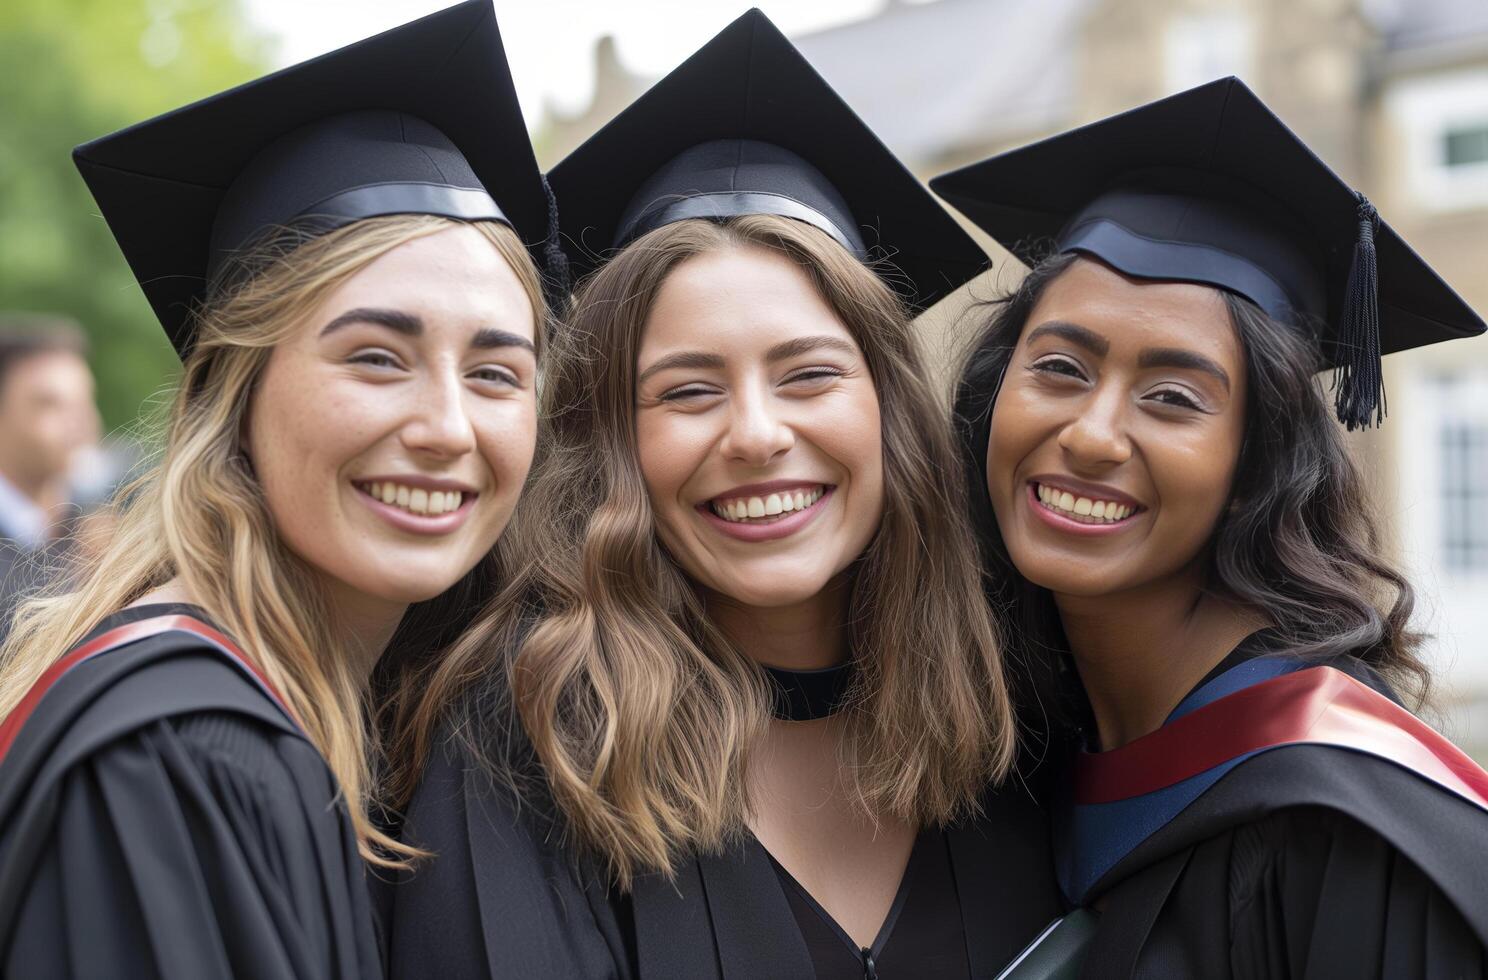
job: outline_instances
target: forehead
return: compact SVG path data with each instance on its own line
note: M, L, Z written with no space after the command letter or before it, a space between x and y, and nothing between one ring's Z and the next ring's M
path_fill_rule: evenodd
M806 272L787 257L766 249L746 246L721 249L687 259L671 271L658 292L645 324L640 351L641 360L677 348L698 349L741 356L760 351L793 337L808 335L836 336L856 344L849 330L818 292Z
M338 286L325 300L315 321L355 307L396 309L424 317L426 328L433 329L446 322L496 326L530 339L534 338L534 315L531 302L517 275L491 241L472 226L459 225L403 243L376 258Z
M20 355L6 367L0 383L8 387L32 387L64 384L91 383L91 372L85 359L77 352L66 350L43 350Z
M1194 350L1231 365L1241 360L1241 347L1221 291L1208 286L1179 282L1130 279L1098 261L1082 256L1046 286L1028 319L1025 329L1053 321L1066 321L1097 332L1110 342L1112 355L1153 346Z

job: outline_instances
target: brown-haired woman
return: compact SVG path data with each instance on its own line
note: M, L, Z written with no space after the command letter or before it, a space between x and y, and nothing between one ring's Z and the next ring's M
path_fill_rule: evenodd
M552 173L568 221L613 236L622 249L585 281L551 354L542 398L547 426L518 535L531 566L480 625L432 674L412 745L416 756L442 723L463 736L437 750L409 809L409 839L440 854L394 896L392 972L510 970L532 975L959 977L992 975L1056 912L1042 816L1021 784L995 793L1016 752L996 639L980 595L947 423L933 395L900 298L866 263L858 213L876 212L882 237L928 300L981 265L979 252L757 11L737 22ZM722 121L699 125L697 100L735 89L744 101ZM667 125L697 143L656 147L662 164L627 160ZM850 202L837 187L867 175L876 197ZM598 202L593 187L619 168L623 178ZM779 119L785 93L811 118ZM504 780L469 771L473 755ZM501 727L521 727L514 748Z
M1403 707L1427 676L1409 627L1413 591L1380 551L1367 492L1315 378L1323 366L1338 366L1336 412L1351 428L1381 418L1380 352L1483 332L1483 323L1237 79L1222 80L936 180L934 186L1010 245L1055 236L1056 248L993 313L963 377L957 403L964 458L996 608L1016 640L1028 724L1050 725L1063 785L1055 842L1061 885L1069 901L1101 910L1081 975L1094 977L1483 976L1488 935L1488 774ZM1043 212L1029 209L1029 186L1043 187Z
M505 62L490 6L477 0L78 149L78 163L184 362L159 461L121 496L116 533L97 562L23 609L6 648L0 695L0 958L5 976L365 977L382 975L361 860L395 865L411 853L371 821L373 750L366 735L366 693L372 667L401 624L450 618L497 568L491 555L526 477L535 443L535 348L543 305L540 277L521 239L541 229L547 206L514 96L489 90ZM474 94L459 113L417 100L431 74ZM507 142L507 162L475 154L496 130ZM521 237L492 195L513 211L539 219Z

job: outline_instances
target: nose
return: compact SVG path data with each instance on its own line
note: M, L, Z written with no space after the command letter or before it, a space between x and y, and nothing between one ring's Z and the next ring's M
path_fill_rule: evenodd
M754 467L763 467L794 445L794 432L779 413L779 407L770 395L760 390L749 389L741 392L732 400L728 423L720 448L725 457Z
M418 401L400 433L401 440L410 451L445 459L452 459L473 451L475 447L474 429L465 400L466 394L458 376L441 376L430 380L418 393Z
M1058 437L1058 443L1072 466L1095 470L1107 469L1125 462L1131 457L1132 447L1126 428L1126 401L1123 392L1115 385L1095 392L1094 396L1085 403L1079 414L1064 426Z

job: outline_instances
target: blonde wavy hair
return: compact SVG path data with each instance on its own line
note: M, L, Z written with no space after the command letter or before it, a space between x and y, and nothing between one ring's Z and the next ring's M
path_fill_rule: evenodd
M573 844L599 858L622 889L645 870L670 871L680 854L721 847L742 831L748 808L746 772L770 716L771 699L763 671L710 622L695 588L659 543L636 452L636 360L648 314L667 275L689 258L721 249L762 248L797 263L850 331L866 357L882 406L885 504L877 535L851 571L850 644L859 667L842 720L847 727L842 764L864 813L938 826L975 811L982 793L1011 767L1015 739L997 638L983 595L948 418L936 398L902 304L878 276L815 227L775 216L746 216L723 223L684 221L655 230L620 252L581 286L571 318L555 332L545 366L542 414L546 427L513 541L522 570L454 648L413 681L420 690L396 725L394 798L407 799L440 728L453 725L506 783L524 793L538 778ZM495 751L514 708L542 773L519 771L531 755Z
M165 420L160 460L124 487L110 507L117 524L107 544L87 567L58 578L43 596L22 605L0 656L0 718L9 713L46 669L82 639L99 620L175 578L221 629L233 637L280 691L333 772L346 799L362 856L377 865L398 866L415 851L388 837L369 818L374 753L365 717L367 683L354 667L316 573L281 542L243 449L244 424L255 388L274 346L293 333L326 296L373 260L403 244L453 227L451 220L422 214L371 218L308 240L289 231L237 258L230 284L198 311L196 338ZM474 223L510 265L529 294L540 325L545 309L539 274L514 231L501 223ZM499 549L486 564L503 562ZM490 567L471 574L491 577Z

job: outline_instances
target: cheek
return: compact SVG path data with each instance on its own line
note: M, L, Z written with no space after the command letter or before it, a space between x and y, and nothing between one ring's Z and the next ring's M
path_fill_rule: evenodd
M477 428L477 438L481 453L489 469L496 478L498 492L504 488L519 489L530 468L535 450L537 426L535 404L531 398L496 405L482 416Z
M1019 463L1039 445L1043 434L1057 431L1057 427L1038 414L1037 407L1023 391L1003 390L993 407L986 458L986 479L989 496L994 504L1002 505L1011 494L1012 478Z
M862 488L872 490L877 511L882 509L883 443L882 418L876 392L871 386L865 385L866 391L858 393L845 416L827 428L835 436L832 454L845 463Z
M636 423L637 459L643 481L653 506L664 519L668 507L678 502L679 495L700 464L711 442L709 435L711 429L704 417L675 414L652 410L638 413Z
M1184 551L1196 551L1213 533L1231 494L1240 447L1238 438L1232 440L1227 432L1194 433L1183 440L1170 438L1149 456L1149 466L1162 509L1169 515L1169 534L1173 540L1182 538Z
M376 400L350 398L332 383L271 362L251 397L246 422L248 455L275 523L283 531L324 520L318 514L338 491L340 468L368 443L368 433L380 411Z

